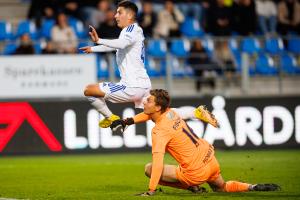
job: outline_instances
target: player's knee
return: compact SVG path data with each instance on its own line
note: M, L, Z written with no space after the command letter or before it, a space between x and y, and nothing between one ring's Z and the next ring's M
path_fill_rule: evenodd
M84 91L84 95L87 96L92 96L90 93L90 88L89 90L90 86L91 85L89 85L85 87Z
M151 177L152 163L147 163L145 166L145 175L150 178Z

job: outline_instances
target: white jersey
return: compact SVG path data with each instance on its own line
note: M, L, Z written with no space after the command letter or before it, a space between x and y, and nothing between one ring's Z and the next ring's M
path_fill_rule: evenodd
M120 82L124 84L128 87L151 88L151 82L144 65L145 58L144 41L144 37L142 28L136 23L133 23L122 30L120 34L118 39L108 40L110 39L100 39L97 43L101 45L92 48L92 52L100 52L107 51L116 50L116 57L118 68L120 72L121 80Z

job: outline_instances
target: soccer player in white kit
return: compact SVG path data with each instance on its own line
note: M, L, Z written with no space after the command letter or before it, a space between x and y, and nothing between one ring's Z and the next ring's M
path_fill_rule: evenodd
M138 9L136 5L129 1L121 1L118 5L115 17L118 27L123 28L118 39L103 39L99 37L95 29L91 25L90 27L91 31L89 33L93 41L99 45L91 47L90 46L79 48L86 53L116 51L116 57L118 68L120 72L121 79L119 83L103 82L89 85L84 89L84 94L92 104L105 118L99 122L99 126L103 128L109 127L113 121L121 119L120 117L112 113L107 106L105 101L107 100L113 103L117 103L134 102L136 108L143 108L143 99L148 96L151 88L151 82L144 66L145 57L144 42L144 37L142 28L137 24L136 19ZM185 110L181 111L177 109L179 115L183 118L198 118L215 126L219 125L214 117L214 116L204 109L199 107L195 110Z

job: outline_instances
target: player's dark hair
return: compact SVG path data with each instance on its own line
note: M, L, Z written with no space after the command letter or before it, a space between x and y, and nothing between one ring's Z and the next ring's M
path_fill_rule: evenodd
M125 7L123 8L131 10L134 14L135 19L136 17L138 12L138 8L134 2L133 4L133 2L126 0L119 2L117 6L118 7Z
M160 106L161 108L161 113L165 112L168 107L169 109L170 103L170 97L167 91L162 89L152 89L154 90L150 90L150 94L155 97L155 101L156 105Z

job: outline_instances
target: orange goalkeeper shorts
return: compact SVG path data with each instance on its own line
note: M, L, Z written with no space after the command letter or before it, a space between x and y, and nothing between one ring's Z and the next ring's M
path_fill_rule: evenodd
M201 185L202 184L206 182L214 181L220 174L220 167L218 162L214 155L211 159L211 160L202 167L195 170L184 170L179 166L176 170L177 179L183 184L189 186Z

